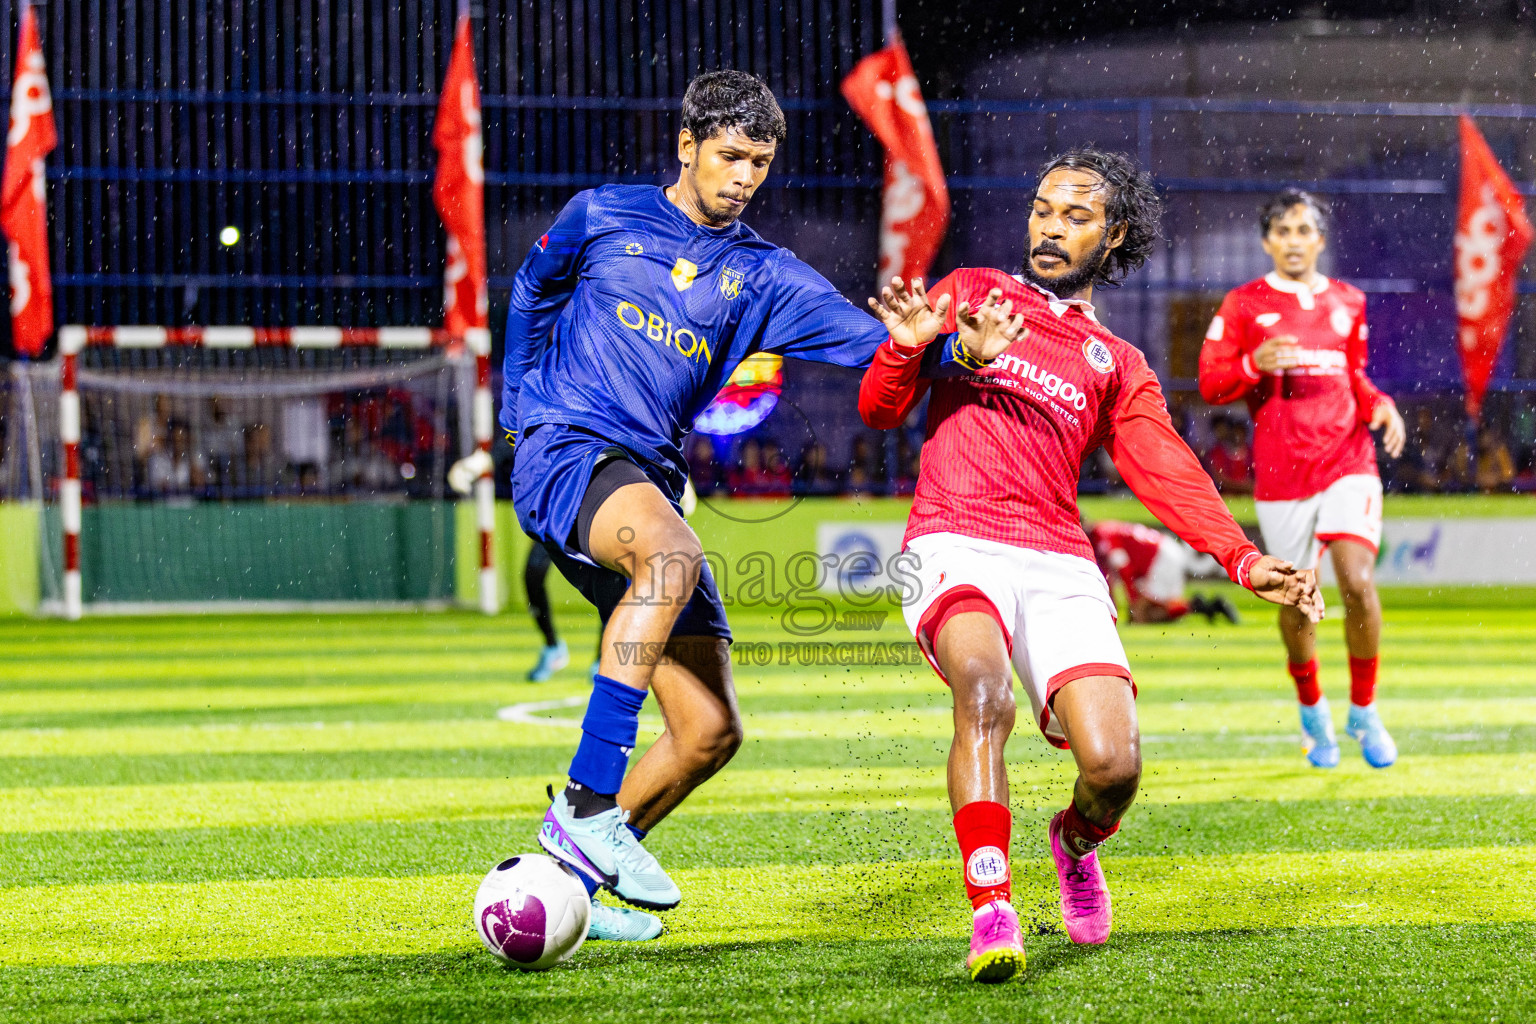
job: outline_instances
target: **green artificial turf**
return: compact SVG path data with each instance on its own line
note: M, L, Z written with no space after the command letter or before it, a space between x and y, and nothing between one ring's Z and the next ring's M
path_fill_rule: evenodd
M748 742L734 762L647 841L686 889L662 939L639 947L595 942L544 975L506 971L480 948L467 919L477 878L502 856L531 849L545 782L558 782L577 735L584 659L543 685L520 682L538 642L522 617L457 614L0 621L0 1021L773 1021L1519 1021L1536 1019L1536 701L1527 666L1536 631L1536 589L1388 590L1380 707L1404 754L1390 771L1369 770L1346 738L1341 768L1323 773L1304 764L1271 612L1241 594L1242 627L1190 623L1121 629L1138 678L1146 767L1142 796L1103 858L1116 901L1116 933L1105 948L1075 949L1061 933L1043 824L1067 798L1071 763L1022 722L1010 745L1016 902L1030 930L1024 976L1001 987L972 986L962 975L968 920L942 779L950 722L944 687L922 666L736 666ZM1323 680L1341 724L1348 686L1338 622L1323 626ZM732 617L740 640L775 645L786 638L772 610L737 610ZM561 625L576 652L592 642L591 616L564 615ZM906 642L894 616L881 631L826 639ZM498 721L497 709L530 702L544 706ZM643 719L642 742L661 726L652 705Z

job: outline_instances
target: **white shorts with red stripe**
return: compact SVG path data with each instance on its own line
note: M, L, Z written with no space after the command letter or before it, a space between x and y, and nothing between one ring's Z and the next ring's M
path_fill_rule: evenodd
M1255 501L1256 514L1268 554L1293 562L1298 570L1318 567L1322 550L1333 541L1350 540L1368 547L1373 553L1379 550L1382 528L1383 489L1379 477L1373 474L1354 474L1339 478L1322 491L1307 498L1287 501Z
M1104 577L1094 562L1077 556L1036 550L950 533L935 533L914 538L906 548L919 560L915 572L921 584L920 597L903 608L906 622L933 668L943 678L932 644L949 616L965 611L983 611L993 615L1004 633L1012 663L1031 704L1036 721L1048 741L1065 749L1067 739L1051 709L1051 700L1062 686L1075 679L1094 676L1132 677L1115 625L1115 607Z

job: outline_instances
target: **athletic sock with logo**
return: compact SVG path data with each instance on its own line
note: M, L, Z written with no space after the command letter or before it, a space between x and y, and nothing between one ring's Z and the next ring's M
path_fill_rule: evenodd
M1011 877L1008 858L1011 828L1011 815L1006 805L988 801L978 801L964 805L955 813L953 822L962 857L966 890L973 907L979 909L987 903L999 899L1011 901Z
M1071 857L1080 858L1091 852L1119 830L1118 820L1107 827L1094 823L1078 810L1074 799L1063 813L1061 831L1061 846Z
M612 808L637 739L639 712L647 693L598 674L594 679L593 691L582 724L583 735L569 770L571 784L565 790L577 818L589 817Z
M1318 663L1315 657L1304 663L1288 662L1287 668L1295 683L1299 702L1307 706L1316 705L1323 696L1318 678Z
M1374 701L1379 661L1379 657L1359 658L1351 656L1349 662L1351 681L1351 704L1360 707L1369 706Z

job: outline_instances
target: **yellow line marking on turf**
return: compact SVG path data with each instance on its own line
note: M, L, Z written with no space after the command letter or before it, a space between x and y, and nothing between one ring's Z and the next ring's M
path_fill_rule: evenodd
M0 789L0 833L305 825L384 821L443 821L494 818L538 819L545 807L544 784L558 779L552 776L409 778L320 781L242 781L182 784L19 788ZM1308 767L1298 753L1294 761L1219 760L1159 761L1148 764L1139 801L1158 804L1223 802L1233 800L1277 801L1478 795L1526 795L1536 790L1536 754L1406 757L1392 769L1378 772L1353 761L1327 772ZM728 770L697 792L676 812L680 815L948 808L943 767L910 769L806 769ZM1074 773L1070 758L1049 750L1038 763L1016 762L1010 766L1011 797L1015 808L1061 805Z
M440 875L397 878L333 878L30 887L0 890L0 965L22 966L413 954L478 948L469 917L477 876ZM1119 935L1261 928L1276 929L1536 921L1536 890L1525 882L1536 869L1536 847L1171 857L1105 857ZM829 941L920 937L951 939L961 953L970 928L957 861L770 866L684 870L673 873L686 894L682 907L666 916L665 945L686 946L797 939ZM1015 857L1015 903L1029 914L1056 921L1056 878L1045 857ZM1029 943L1066 943L1030 936Z

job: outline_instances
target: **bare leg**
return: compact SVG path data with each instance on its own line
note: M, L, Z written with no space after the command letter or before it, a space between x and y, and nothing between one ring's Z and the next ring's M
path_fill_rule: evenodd
M1008 795L1004 748L1017 719L1012 672L1003 635L994 618L982 612L965 612L952 618L938 635L935 654L951 686L954 705L954 733L948 764L948 788L952 811L975 801L988 801L1007 805Z
M1375 555L1364 545L1347 540L1333 542L1329 547L1345 610L1345 634L1348 651L1352 657L1362 659L1375 658L1378 653L1381 624L1381 605L1374 581Z
M617 800L620 806L631 812L633 825L648 831L729 761L742 742L742 725L734 693L727 641L713 637L678 637L669 642L663 660L656 666L651 683L666 725L664 733L627 774Z
M1068 738L1078 771L1073 797L1079 813L1093 823L1108 829L1118 822L1134 801L1139 783L1141 764L1138 724L1130 681L1118 677L1098 676L1071 681L1055 694L1052 707Z
M658 658L638 656L620 658L618 643L631 644L630 651L661 650L670 638L673 626L692 595L700 577L703 556L700 541L657 488L647 483L635 483L619 488L601 505L592 521L589 537L590 554L599 564L624 574L632 583L604 628L599 672L610 678L641 691L650 687Z
M1315 627L1305 614L1295 607L1281 606L1279 610L1279 627L1290 664L1304 664L1315 658Z

